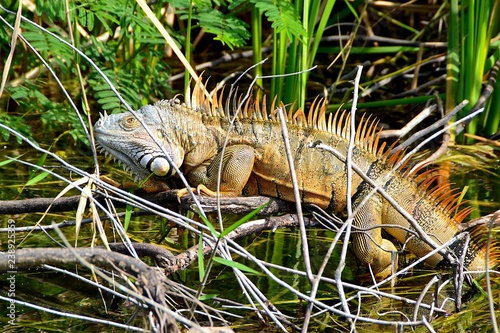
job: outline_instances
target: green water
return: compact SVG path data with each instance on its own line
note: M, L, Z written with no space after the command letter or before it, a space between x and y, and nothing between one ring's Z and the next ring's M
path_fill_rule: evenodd
M89 283L64 274L40 269L27 272L17 272L15 278L15 299L52 309L120 323L130 322L134 326L144 327L145 317L133 314L137 308L100 292ZM266 231L237 241L253 256L266 262L297 270L303 270L303 256L298 229ZM32 186L25 186L27 181L39 173L31 167L15 162L3 166L0 182L2 200L55 197L68 184L49 175ZM16 328L21 328L25 331L121 331L121 329L77 319L65 317L16 304ZM161 235L168 225L166 220L150 215L138 217L133 217L128 230L129 237L134 241L159 242L176 253L197 244L197 238L188 232L180 233L174 227L164 240ZM469 186L466 198L484 214L498 209L498 170L494 167L482 172L458 170L451 179L459 186ZM257 288L284 314L300 318L306 308L305 302L265 274L247 274ZM208 295L206 303L217 308L222 302L209 300L216 297L247 304L231 268L215 263L203 291ZM359 311L359 315L396 320L401 320L400 315L412 312L413 308L401 302L365 295L360 299L351 301L351 311ZM449 327L451 322L464 327L484 327L489 319L486 298L477 293L467 304L463 313L475 312L482 322L472 321L466 316L451 315L447 321L437 318L442 327ZM393 289L384 286L386 292L416 299L432 275L422 269L413 272L401 280ZM313 272L318 270L335 233L319 229L311 229L307 233ZM59 247L62 241L56 231L34 232L15 232L16 245L22 247ZM69 244L74 244L77 237L79 246L88 246L96 239L93 224L84 224L76 237L76 227L65 227L63 233ZM14 223L16 227L34 226L41 218L43 213L26 213L0 216L0 229ZM341 280L355 284L366 284L366 271L359 267L354 255L350 252ZM171 276L171 280L196 290L200 286L198 264L194 264ZM275 268L270 268L271 272L293 288L307 294L311 286L305 277L292 272L284 272ZM328 331L339 326L349 327L344 318L325 313L311 322L311 330ZM232 319L236 331L261 331L260 321L252 315L252 311L235 310L243 319ZM92 173L93 160L81 148L59 154L71 163ZM15 156L25 153L23 160L37 164L41 156L28 147L8 142L2 156ZM339 303L338 288L332 283L321 283L316 297L331 305ZM75 211L53 213L49 212L40 223L43 225L75 220ZM332 278L341 252L341 243L335 249L323 275ZM77 176L59 168L55 161L47 159L44 165L75 181ZM64 267L68 271L93 281L92 274L83 267ZM9 274L2 274L0 278L0 295L9 295ZM3 302L4 306L0 307L0 321L7 326L9 319L9 303ZM118 179L129 176L112 168L110 164L102 163L103 174L113 170L112 177ZM358 323L359 330L387 331L387 326ZM4 251L8 249L8 233L0 233L0 246ZM117 241L116 233L105 222L105 229L109 241ZM258 270L258 266L248 260L240 259L241 263ZM494 277L494 295L498 294L498 278ZM347 297L355 295L355 291L348 288L344 291ZM65 195L76 195L78 191L72 190ZM90 215L86 210L84 217L89 219Z

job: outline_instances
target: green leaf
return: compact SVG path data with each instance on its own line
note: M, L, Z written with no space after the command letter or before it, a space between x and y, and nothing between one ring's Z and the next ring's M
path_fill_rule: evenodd
M12 87L11 90L11 98L15 100L27 98L28 96L28 88L21 86L17 87Z
M201 234L199 238L198 257L198 263L199 281L201 282L204 280L205 274L204 260L203 249L203 234Z
M108 103L103 105L102 104L102 109L105 110L116 110L120 108L120 103Z
M115 96L111 96L113 97L107 97L98 99L98 101L100 104L117 103L119 104L119 99Z
M305 36L306 32L302 24L293 4L288 0L251 0L263 15L264 13L268 19L272 23L272 27L278 33L285 31L289 40L292 40L294 37L301 40L301 36Z
M87 27L89 30L93 30L95 22L95 16L93 12L88 12L87 17Z
M248 214L243 217L233 224L227 228L221 233L220 237L224 237L232 231L237 228L244 223L245 223L251 219L257 214L265 207L270 204L271 200L268 201L268 202L258 207Z
M35 0L35 13L39 16L46 15L51 21L55 21L57 19L65 19L65 7L64 0Z
M38 159L37 164L38 166L42 167L44 164L46 160L47 156L47 154L44 154ZM32 179L33 179L37 176L35 176L37 170L30 170L29 174L29 178Z
M216 39L227 45L233 50L235 46L237 47L244 46L251 35L248 30L248 25L243 21L235 17L223 14L219 11L215 9L209 9L211 10L192 15L195 19L199 20L200 26L204 28L208 32L216 35Z
M229 267L236 268L242 271L243 271L257 275L261 273L243 264L230 260L225 259L220 257L214 257L213 260L218 263L225 265Z
M49 172L47 171L43 171L43 172L32 178L26 183L26 186L30 186L35 184L41 181L49 175Z
M1 162L0 163L0 167L4 166L10 163L15 161L21 157L23 155L18 155L20 156L17 156L13 158L8 159Z
M204 295L200 295L198 298L198 299L203 301L206 300L210 300L218 296L217 294L206 294Z
M133 210L133 206L127 204L126 207L125 215L124 220L124 229L125 233L127 231L130 224L132 214ZM130 192L133 194L133 191Z
M211 222L202 214L197 210L195 211L197 212L199 217L200 217L210 230L213 236L218 238L220 234L215 228Z
M45 153L46 154L42 154L42 156L38 159L37 164L39 166L43 166L45 163L46 159L48 155Z

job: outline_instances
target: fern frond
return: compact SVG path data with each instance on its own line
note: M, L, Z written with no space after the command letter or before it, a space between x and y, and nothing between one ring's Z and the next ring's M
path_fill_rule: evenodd
M64 22L66 18L65 5L65 0L37 0L36 2L35 13L39 16L44 15L48 17L50 21L54 22L58 20L63 20Z
M269 21L272 22L272 26L278 33L285 31L289 40L296 39L302 40L301 36L305 36L306 32L302 24L298 14L290 0L251 0L262 14L266 15Z
M106 110L112 113L116 113L123 112L124 110L120 101L116 95L104 81L96 74L92 74L88 81L89 85L93 89L95 98L101 106L103 110ZM138 79L136 81L134 75L125 73L121 73L117 75L111 71L105 71L106 76L110 79L123 97L132 105L142 105L141 97L138 91L140 91Z
M249 28L248 24L235 17L223 14L219 11L215 9L211 9L194 15L192 16L199 21L201 27L202 27L208 32L216 35L215 39L220 41L224 44L227 44L232 49L236 47L244 46L246 42L251 36L248 30Z

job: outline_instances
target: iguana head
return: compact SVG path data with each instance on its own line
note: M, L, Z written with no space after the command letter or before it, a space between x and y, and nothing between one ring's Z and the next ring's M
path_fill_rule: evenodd
M120 114L102 115L93 127L98 147L107 155L109 154L123 164L124 169L134 174L142 180L151 174L160 177L169 177L175 175L175 170L169 163L165 155L166 152L178 168L182 164L184 153L182 147L174 141L176 136L166 135L173 132L166 130L164 125L169 123L165 108L160 108L157 104L144 106L136 112L137 118L130 112ZM144 123L163 149L163 151L151 137L138 119Z

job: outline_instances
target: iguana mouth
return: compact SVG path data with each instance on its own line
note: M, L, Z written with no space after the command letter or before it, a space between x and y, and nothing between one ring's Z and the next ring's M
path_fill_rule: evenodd
M144 175L133 168L137 164L127 155L120 151L105 145L101 142L97 141L96 146L100 151L102 153L107 157L111 157L114 161L121 165L125 171L134 175L136 180ZM106 133L95 131L102 138ZM146 170L143 171L146 172Z
M124 142L123 138L118 135L113 135L109 125L112 124L112 114L110 117L105 111L104 114L100 114L100 119L94 124L94 132L96 140L96 147L107 157L112 157L114 161L119 163L125 171L135 175L136 180L149 174L146 169L142 170L137 167L137 162L133 160L132 156L123 151L123 146L119 144ZM119 147L122 149L116 149Z

